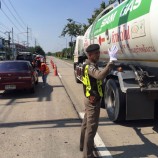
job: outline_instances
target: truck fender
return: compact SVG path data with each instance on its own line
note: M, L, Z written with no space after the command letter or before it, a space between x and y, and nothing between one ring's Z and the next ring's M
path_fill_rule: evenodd
M125 70L121 72L115 71L111 72L111 74L112 78L116 78L118 79L118 83L120 87L120 90L124 93L126 93L127 89L132 88L140 88L135 78L135 75L133 71L131 70Z

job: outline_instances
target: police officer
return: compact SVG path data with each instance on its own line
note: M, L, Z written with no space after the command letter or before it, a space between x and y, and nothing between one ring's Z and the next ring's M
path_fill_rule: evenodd
M100 56L100 46L97 44L92 44L88 46L86 50L88 58L85 63L83 71L83 87L85 96L84 100L85 108L85 113L81 128L80 145L80 151L83 151L83 158L94 158L93 152L94 146L94 138L97 131L99 119L101 98L103 96L102 87L102 81L107 75L110 72L114 65L114 60L118 60L116 59L116 55L117 49L115 45L115 52L113 52L109 50L110 62L108 62L106 66L103 70L99 70L97 64L98 61Z

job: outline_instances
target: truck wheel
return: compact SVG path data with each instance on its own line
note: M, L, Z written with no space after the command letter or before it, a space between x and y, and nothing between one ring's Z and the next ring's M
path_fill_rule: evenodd
M126 105L125 107L126 102L125 95L126 97L125 93L123 93L120 89L118 82L112 79L109 79L106 84L105 87L105 91L104 96L106 109L110 120L114 122L118 122L126 120L125 119L125 115L126 109L125 110Z

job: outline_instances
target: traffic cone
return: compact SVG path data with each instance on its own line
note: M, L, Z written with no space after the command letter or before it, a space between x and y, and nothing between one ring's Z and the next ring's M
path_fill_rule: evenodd
M55 63L54 66L54 76L58 76L57 67Z
M54 62L52 60L52 67L54 70Z
M52 64L52 60L50 60L51 66Z

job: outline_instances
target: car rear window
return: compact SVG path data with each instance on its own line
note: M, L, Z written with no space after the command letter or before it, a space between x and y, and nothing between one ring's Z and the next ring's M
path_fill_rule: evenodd
M33 59L34 58L30 55L18 55L16 59L19 60L25 60L32 61Z
M29 67L27 63L19 62L2 62L4 63L0 63L0 72L6 72L4 71L10 72L21 71L25 71L29 70Z

